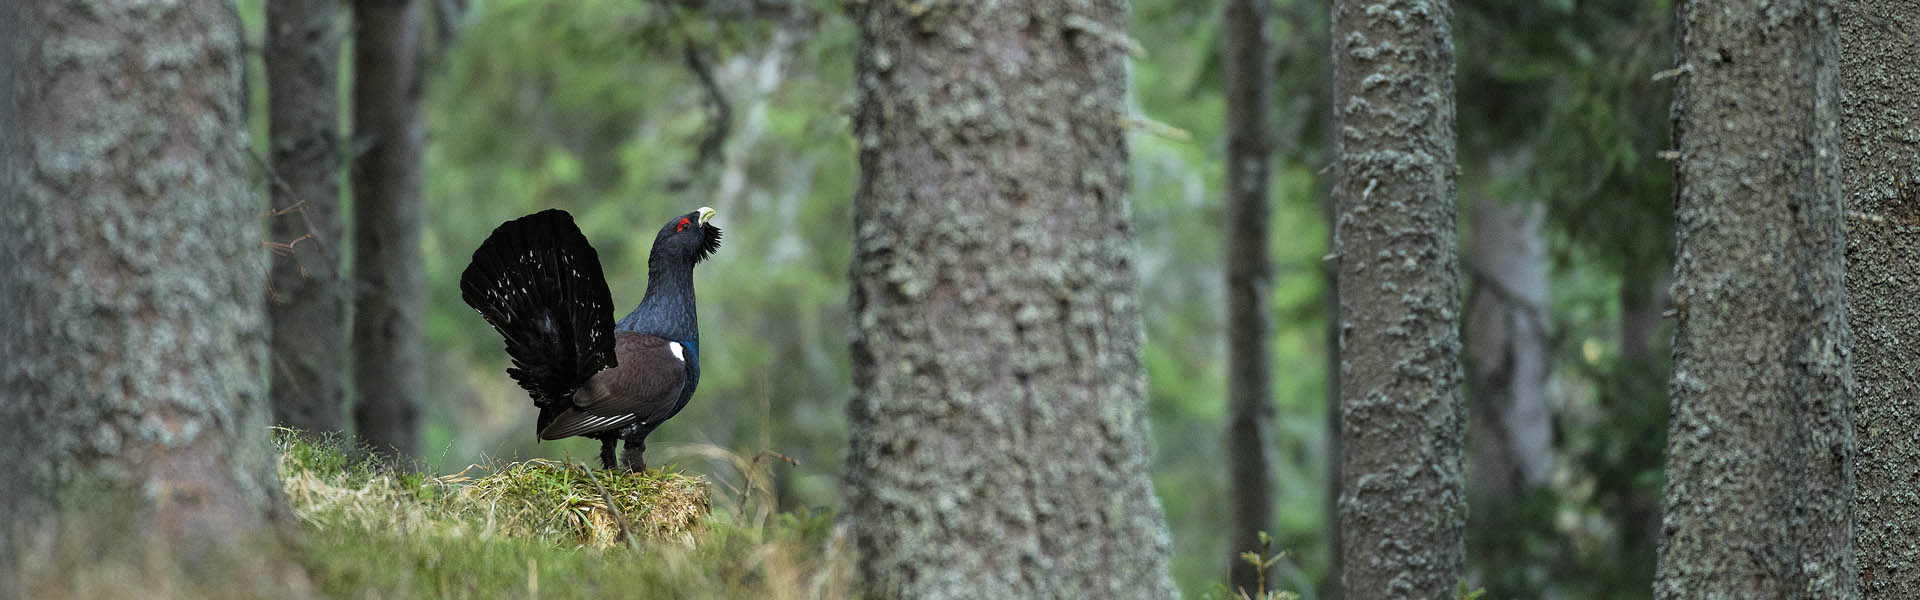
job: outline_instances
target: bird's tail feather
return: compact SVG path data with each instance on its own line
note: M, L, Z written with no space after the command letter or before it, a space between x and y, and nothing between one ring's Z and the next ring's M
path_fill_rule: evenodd
M501 224L478 248L460 280L463 301L477 310L504 338L513 366L508 372L541 406L565 397L597 371L615 366L613 307L597 254L565 210L551 209Z

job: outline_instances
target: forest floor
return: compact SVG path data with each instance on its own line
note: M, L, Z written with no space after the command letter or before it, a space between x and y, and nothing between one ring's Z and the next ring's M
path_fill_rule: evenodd
M431 475L392 468L331 438L318 438L282 431L276 437L283 486L303 531L302 555L318 591L335 598L848 598L850 560L829 513L775 512L766 462L734 456L747 484L716 486L705 478L663 468L634 475L541 459L474 466L455 474Z

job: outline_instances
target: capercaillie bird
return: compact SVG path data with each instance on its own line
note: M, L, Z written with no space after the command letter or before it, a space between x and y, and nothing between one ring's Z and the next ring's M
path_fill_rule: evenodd
M507 373L529 393L537 410L536 431L541 441L580 436L600 440L602 467L616 469L615 444L626 442L621 457L628 470L644 471L645 437L681 411L693 396L700 377L699 338L692 269L719 248L722 230L710 223L715 211L705 207L670 219L656 235L648 261L648 285L640 305L616 323L612 318L613 304L597 254L566 211L551 209L500 224L475 252L460 281L463 299L503 336L512 365Z

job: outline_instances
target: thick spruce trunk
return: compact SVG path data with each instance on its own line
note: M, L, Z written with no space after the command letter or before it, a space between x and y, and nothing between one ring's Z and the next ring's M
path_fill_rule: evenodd
M862 174L853 212L852 345L854 372L846 513L865 585L878 598L1166 598L1175 594L1167 569L1168 532L1151 481L1138 283L1127 186L1125 4L1115 0L1041 0L991 7L968 3L861 3L850 6L865 39L857 66L858 107L855 122Z
M1920 512L1920 496L1914 492L1920 477L1920 385L1920 261L1920 32L1920 4L1909 0L1859 0L1838 13L1842 47L1840 73L1845 197L1850 216L1846 224L1847 262L1846 301L1853 338L1852 368L1856 383L1858 445L1854 529L1859 552L1861 592L1868 598L1898 598L1920 587Z
M1675 95L1675 128L1677 145L1676 258L1673 292L1676 324L1663 524L1654 594L1659 598L1849 598L1858 595L1851 511L1853 480L1852 380L1849 370L1839 168L1836 30L1827 4L1813 0L1686 1L1679 9L1682 78Z
M1455 228L1455 148L1450 5L1443 1L1409 0L1381 3L1341 0L1334 3L1331 33L1334 71L1335 183L1341 371L1341 589L1350 598L1451 598L1464 572L1465 517L1463 431L1466 412L1461 393L1457 234Z
M39 0L0 7L7 49L6 102L0 109L5 210L0 210L0 382L0 529L0 597L139 596L283 597L305 593L305 574L289 554L293 523L280 495L268 433L265 379L265 252L258 203L247 182L240 21L229 3L111 4Z

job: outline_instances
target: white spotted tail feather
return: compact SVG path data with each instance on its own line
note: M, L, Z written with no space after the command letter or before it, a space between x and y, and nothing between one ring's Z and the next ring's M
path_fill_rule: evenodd
M462 298L502 335L512 364L508 374L531 395L536 405L543 406L569 397L594 374L617 365L612 301L597 254L566 211L551 209L501 224L479 247L461 277Z

